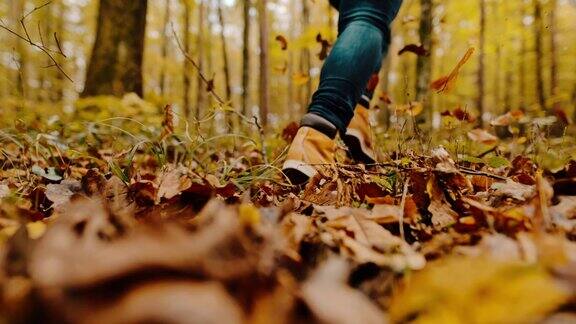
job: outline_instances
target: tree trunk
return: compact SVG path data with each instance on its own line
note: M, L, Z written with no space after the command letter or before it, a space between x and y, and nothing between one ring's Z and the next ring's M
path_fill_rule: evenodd
M221 32L220 34L222 50L223 66L223 71L225 80L225 88L226 98L229 102L232 101L231 80L230 70L228 57L227 44L225 34L225 24L223 11L222 6L222 1L218 0L217 8L218 10L219 23L221 27ZM228 132L232 130L237 129L236 125L237 123L233 115L232 118L228 118L228 114L225 114L227 125Z
M378 105L380 109L380 119L385 130L388 130L390 126L390 111L388 102L390 93L389 88L390 83L389 80L389 76L391 68L391 58L389 54L384 59L382 68L380 74L379 91L377 91L380 97L378 99ZM432 120L429 121L432 123Z
M187 58L184 62L183 81L184 85L183 90L183 103L184 115L187 120L191 117L191 110L190 93L192 81L191 77L191 73L193 68L192 64ZM183 8L184 22L184 42L183 46L186 53L191 53L191 32L190 34L192 5L190 0L183 0L184 10Z
M498 35L496 38L497 40L494 45L495 45L496 56L494 62L493 62L495 66L493 78L494 96L494 101L492 106L491 104L491 113L499 115L502 113L502 90L501 86L502 70L502 44L501 42L502 38ZM500 4L492 1L492 13L491 15L493 24L500 25L501 23L500 18L500 14L498 8Z
M558 60L557 31L557 23L556 19L557 9L557 0L551 0L550 7L549 23L550 35L550 71L551 77L550 82L551 95L554 99L553 109L560 109L560 103L558 98L559 90Z
M479 62L477 79L478 87L478 92L477 105L479 114L478 123L479 128L484 126L484 117L485 109L484 105L485 87L485 50L486 28L486 16L487 12L486 4L486 0L480 0L480 24L479 47Z
M222 48L223 67L223 71L225 79L225 87L227 101L232 99L230 73L228 56L227 49L227 44L225 34L225 24L223 12L222 7L222 1L218 0L218 11L219 23L221 27L221 31L220 36Z
M269 39L267 9L267 0L259 0L258 8L258 12L260 32L259 42L260 48L260 76L259 80L260 85L259 90L259 118L262 126L265 131L268 125L269 101L269 45L268 47Z
M147 7L147 0L135 0L131 1L119 0L101 0L98 15L98 24L95 43L93 47L90 63L88 67L85 86L82 97L101 95L110 95L121 96L127 93L133 92L142 97L143 93L143 77L142 68L144 49Z
M533 0L534 8L534 31L536 59L535 69L536 81L536 92L538 103L541 109L546 109L543 69L544 52L543 43L543 28L544 30L542 15L542 5L539 0Z
M198 33L196 42L197 56L197 64L199 70L197 76L197 93L195 115L196 120L200 120L201 112L201 108L204 104L205 86L199 74L203 72L204 49L203 51L204 43L204 6L205 8L204 0L200 0L198 10Z
M431 62L433 46L432 38L433 28L433 5L432 0L420 0L421 12L419 31L420 44L427 50L429 51L430 55L426 56L418 56L417 61L416 74L417 72L416 100L422 103L424 108L427 121L431 126L432 122L433 116L433 111L430 98L429 86L431 81L432 71L432 62Z
M526 57L528 50L525 28L524 27L524 19L526 15L526 6L523 0L520 4L521 8L520 25L521 23L521 46L519 58L520 71L519 72L519 104L522 109L526 108L526 77L528 72L527 70Z
M169 64L170 60L168 56L169 46L170 24L171 15L170 0L164 0L166 1L165 5L164 22L162 40L162 59L163 65L160 72L159 82L160 84L160 94L163 98L166 94L167 73L166 75L167 65Z
M242 101L241 99L242 113L243 115L247 115L249 108L250 84L250 22L251 24L250 18L251 0L243 0L243 22L244 26L243 35L243 46L242 63L243 61L242 70Z
M300 58L300 70L303 75L308 76L308 80L300 91L300 101L301 107L305 110L309 103L311 98L312 92L312 81L310 76L311 62L311 56L309 47L306 45L304 45L301 51ZM301 16L302 22L302 28L304 32L307 30L310 24L310 12L308 6L308 0L302 0L302 11Z
M66 29L66 11L67 9L65 1L59 1L58 9L58 17L56 29L56 33L58 40L59 44L63 44L67 38L65 33ZM56 75L56 101L63 103L64 99L65 81L63 73L58 72ZM57 58L59 64L65 69L66 64L66 60L61 57Z
M23 41L17 38L14 49L17 55L15 62L17 64L16 85L16 95L25 101L27 92L26 86L27 72L27 49ZM12 24L16 26L16 31L20 34L24 33L22 26L20 24L20 19L24 16L25 0L13 0L10 7L11 9Z

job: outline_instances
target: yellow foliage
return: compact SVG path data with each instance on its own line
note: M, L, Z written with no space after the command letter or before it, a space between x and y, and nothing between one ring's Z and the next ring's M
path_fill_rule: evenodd
M445 324L474 323L523 323L535 321L538 317L543 316L566 301L569 294L554 282L542 267L510 262L500 262L484 258L449 258L444 261L432 264L425 270L415 275L400 292L393 297L390 309L392 321L397 322L414 319L413 323L441 323Z
M240 220L242 223L251 227L254 227L260 224L260 219L261 217L260 212L253 204L249 203L244 203L239 206L239 216Z

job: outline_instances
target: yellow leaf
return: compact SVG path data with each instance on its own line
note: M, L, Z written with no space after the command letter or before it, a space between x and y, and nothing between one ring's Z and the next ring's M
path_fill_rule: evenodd
M297 86L301 86L307 83L310 79L309 75L305 74L301 72L297 72L299 73L295 73L292 78L295 85Z
M26 225L29 235L30 238L34 240L40 238L44 233L46 229L46 224L40 221L36 222L33 222Z
M440 262L432 264L426 269L414 275L408 284L393 297L390 308L391 322L406 322L409 318L411 323L517 323L537 322L538 318L544 316L565 302L569 297L569 293L561 288L542 267L514 262L502 262L484 258L462 258L452 257Z
M406 114L412 116L417 116L423 112L423 104L419 102L413 102L404 105L400 105L396 106L396 114L401 115Z
M259 211L253 204L249 203L244 203L239 206L239 214L240 220L243 224L248 225L252 227L257 226L260 222L260 220L261 216Z

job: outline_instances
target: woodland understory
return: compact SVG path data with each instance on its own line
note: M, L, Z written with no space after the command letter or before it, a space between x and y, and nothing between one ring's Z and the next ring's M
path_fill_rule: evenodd
M441 1L407 1L394 25L392 43L370 111L378 164L366 165L354 162L338 137L337 164L317 165L319 173L303 186L293 186L281 171L287 150L298 129L298 122L318 82L318 72L335 39L336 11L325 1L153 1L54 1L10 0L10 5L0 4L0 32L0 80L0 323L576 323L576 125L576 96L573 47L575 7L571 1ZM92 52L84 42L94 37ZM253 37L249 26L257 27L258 37Z

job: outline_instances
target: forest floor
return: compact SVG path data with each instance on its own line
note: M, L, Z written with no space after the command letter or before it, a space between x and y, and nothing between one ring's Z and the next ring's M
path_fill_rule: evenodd
M294 132L294 124L261 142L256 136L201 136L202 130L179 122L169 109L164 116L140 121L129 118L102 118L100 122L82 122L78 115L68 121L52 118L21 120L0 132L0 234L2 259L0 321L18 322L126 323L130 322L275 323L308 322L343 323L419 322L424 323L566 323L576 321L576 147L573 136L552 137L542 119L524 122L527 130L515 126L520 116L508 113L496 122L509 133L501 139L475 127L463 111L445 112L443 130L425 140L393 130L378 137L383 163L370 166L354 165L340 153L340 165L325 167L304 189L288 185L279 172L284 152Z

